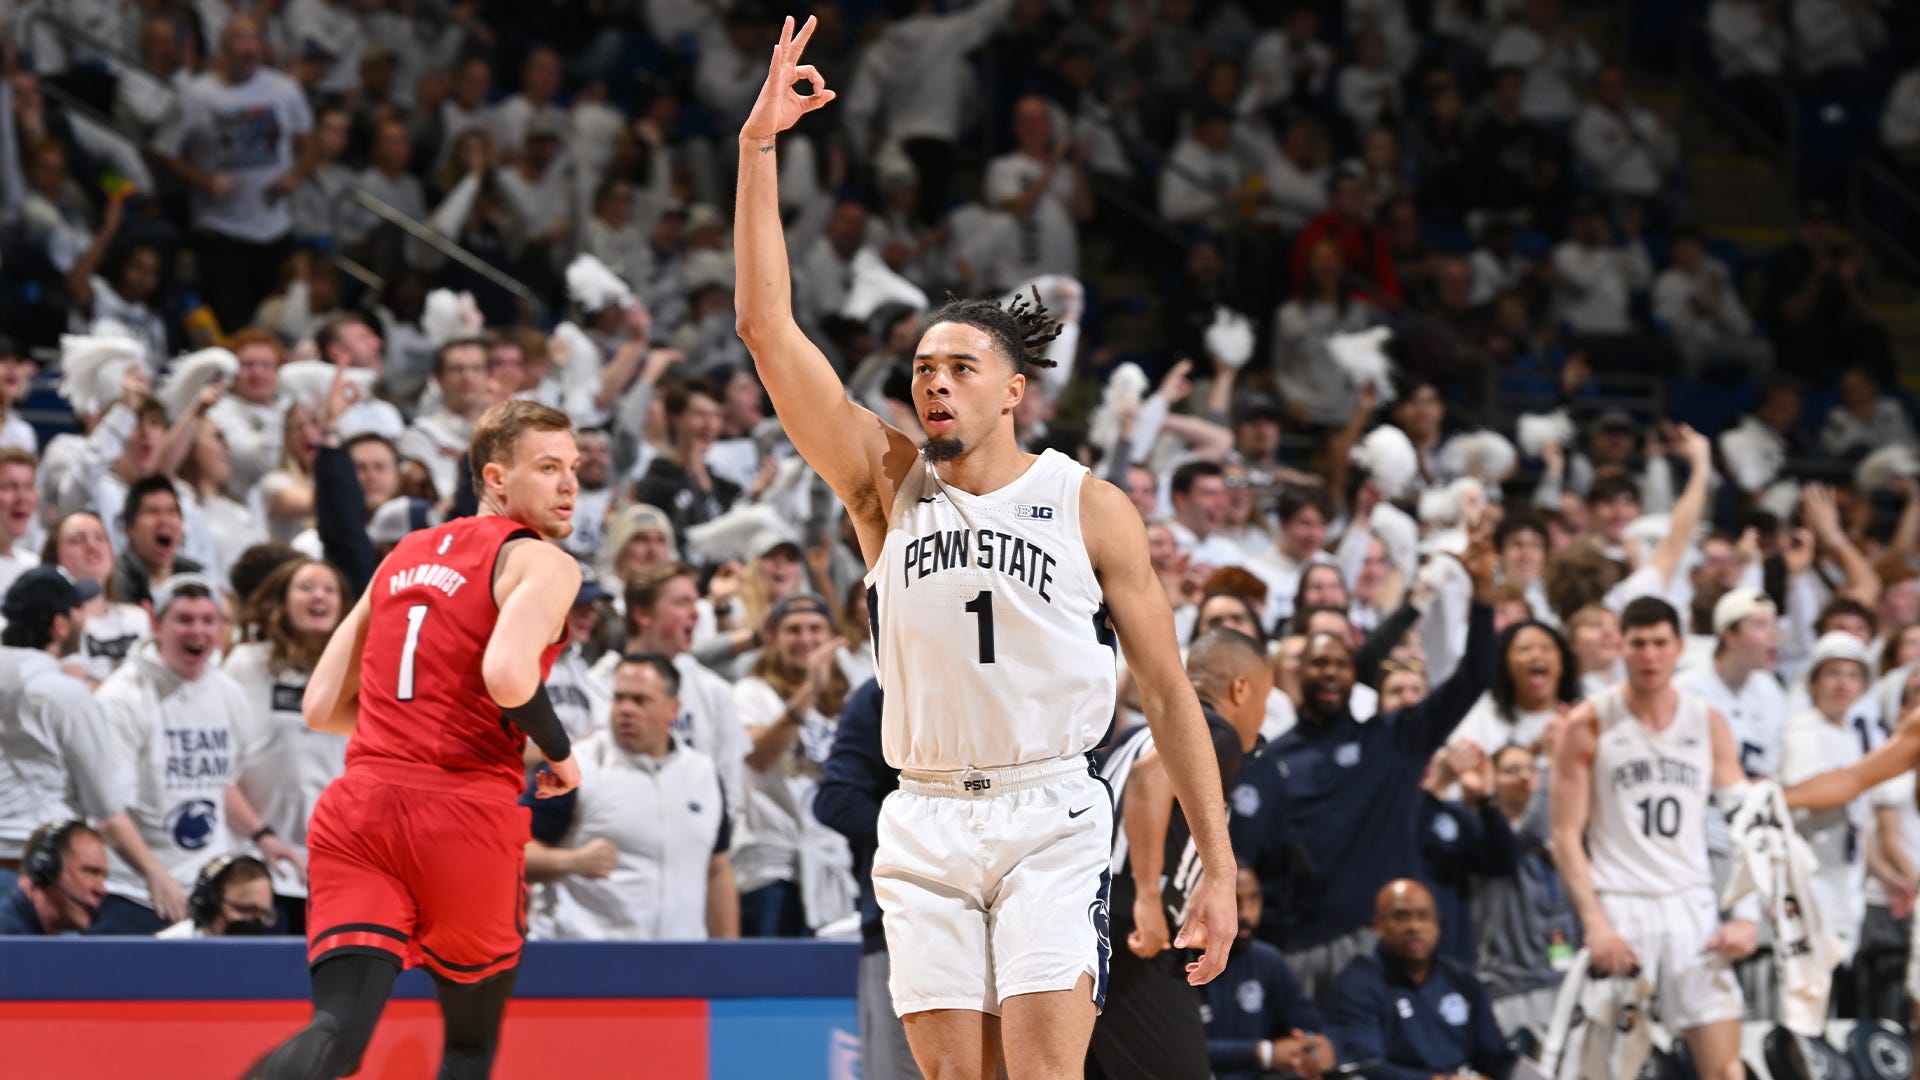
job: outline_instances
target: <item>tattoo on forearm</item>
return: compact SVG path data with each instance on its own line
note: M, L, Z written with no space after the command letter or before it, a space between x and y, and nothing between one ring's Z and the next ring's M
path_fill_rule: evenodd
M758 148L760 153L764 154L772 152L775 148L773 145L764 145Z

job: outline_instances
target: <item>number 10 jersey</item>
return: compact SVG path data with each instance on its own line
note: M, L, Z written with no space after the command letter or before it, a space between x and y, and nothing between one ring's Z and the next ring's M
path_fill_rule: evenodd
M524 734L503 721L501 708L488 693L482 673L482 659L500 613L493 594L494 567L505 542L520 537L538 538L538 533L506 517L492 515L460 518L406 535L382 563L368 586L371 597L367 635L360 663L359 723L346 752L346 771L373 770L390 783L508 799L517 799L523 785ZM565 641L547 647L540 658L543 682Z
M1112 721L1116 694L1116 656L1101 593L1080 528L1080 496L1087 469L1049 449L1011 484L979 496L943 484L930 462L916 462L897 492L882 553L866 577L878 676L885 691L882 732L884 758L895 768L939 772L1002 767L1081 755L1096 747Z
M1662 896L1713 886L1706 845L1706 826L1713 772L1713 754L1709 707L1700 699L1679 690L1674 721L1657 734L1636 719L1627 707L1624 685L1602 693L1593 700L1599 730L1592 770L1592 811L1586 833L1593 888L1600 894Z

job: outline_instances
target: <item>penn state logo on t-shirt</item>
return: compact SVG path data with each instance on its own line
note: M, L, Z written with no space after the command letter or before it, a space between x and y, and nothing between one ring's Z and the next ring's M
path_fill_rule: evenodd
M108 639L95 638L90 636L86 638L89 654L106 658L117 661L124 660L133 644L139 639L140 635L130 634L119 637Z
M1259 812L1261 800L1258 790L1249 784L1240 784L1235 787L1231 795L1231 800L1234 812L1241 817L1253 817Z
M1469 1017L1470 1008L1464 996L1457 992L1451 992L1444 996L1439 1005L1439 1011L1442 1017L1449 1025L1457 1027L1466 1025Z
M1460 828L1458 823L1451 815L1442 813L1435 817L1432 826L1434 834L1441 842L1449 844L1456 842L1460 834Z
M165 819L165 825L177 847L184 850L197 850L207 846L213 833L215 807L213 801L206 799L191 799L178 804L169 811Z
M1240 983L1236 988L1235 994L1236 1002L1244 1012L1255 1014L1261 1012L1264 1004L1264 986L1256 980L1250 979Z
M271 711L299 713L302 711L302 702L304 687L276 684L272 689Z
M1336 764L1344 768L1351 768L1359 764L1361 757L1361 748L1357 742L1349 742L1341 745L1334 750L1333 759Z

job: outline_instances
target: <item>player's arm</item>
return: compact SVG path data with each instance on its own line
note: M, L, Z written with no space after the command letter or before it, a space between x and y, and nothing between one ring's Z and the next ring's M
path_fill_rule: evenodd
M1619 937L1601 907L1591 881L1591 869L1585 849L1585 834L1589 819L1593 789L1592 764L1597 747L1597 717L1590 703L1576 707L1555 747L1550 790L1552 856L1583 929L1595 966L1611 973L1623 973L1635 966L1632 951Z
M794 322L789 258L778 200L776 137L806 114L834 99L815 69L798 61L815 24L811 16L796 37L789 17L773 54L768 78L740 134L735 230L737 332L754 358L758 375L792 444L852 511L869 561L876 557L898 479L915 458L913 441L869 411L850 402L834 367ZM800 78L812 82L814 93L802 97L792 89Z
M1143 522L1125 495L1109 482L1087 477L1081 487L1082 533L1129 667L1140 687L1142 704L1166 775L1184 811L1203 864L1203 878L1192 899L1188 921L1174 940L1175 947L1205 949L1200 962L1189 965L1189 981L1196 986L1212 980L1223 969L1237 929L1236 866L1228 838L1224 794L1213 744L1197 697L1181 664L1170 605L1150 565Z
M1885 742L1849 766L1821 773L1783 790L1786 805L1791 809L1817 811L1840 807L1858 798L1871 788L1920 765L1920 723L1911 712Z
M360 687L360 660L364 647L370 619L371 589L364 592L331 636L309 679L303 695L302 708L307 726L313 730L350 737L357 727L357 712Z
M559 795L579 783L578 765L570 760L571 742L550 701L542 677L540 658L545 648L559 638L581 579L578 562L559 546L535 539L512 540L501 550L501 567L493 587L500 611L482 658L482 678L491 699L502 707L503 715L523 731L540 749L552 768L537 776L541 796Z
M1128 776L1122 806L1122 826L1128 842L1128 857L1136 893L1132 915L1135 928L1129 935L1127 945L1137 956L1150 957L1168 948L1170 936L1162 900L1160 884L1164 868L1166 839L1174 804L1174 791L1157 751L1149 748L1139 756Z

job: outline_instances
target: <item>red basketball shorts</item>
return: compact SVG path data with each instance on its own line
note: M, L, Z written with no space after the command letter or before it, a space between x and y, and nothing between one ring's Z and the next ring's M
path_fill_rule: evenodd
M503 800L406 787L351 772L335 781L317 801L309 826L309 966L338 955L369 954L394 958L404 969L420 965L455 983L476 983L516 967L526 938L524 848L530 834L529 810Z

